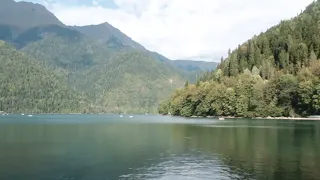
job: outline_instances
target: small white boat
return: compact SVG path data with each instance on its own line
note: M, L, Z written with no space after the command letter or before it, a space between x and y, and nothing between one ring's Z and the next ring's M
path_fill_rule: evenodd
M219 121L220 119L221 121L226 119L222 117L219 117Z
M123 116L124 115L120 115L121 119Z
M133 116L130 116L130 118L133 118Z
M28 117L33 117L33 115L28 115Z
M26 115L22 113L21 115L23 116Z

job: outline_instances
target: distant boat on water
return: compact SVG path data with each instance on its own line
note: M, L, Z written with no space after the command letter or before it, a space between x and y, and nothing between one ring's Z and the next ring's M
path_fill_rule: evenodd
M28 117L32 117L34 115L28 115Z
M123 116L124 115L120 115L121 119Z
M26 115L22 113L21 115L23 116Z
M130 116L130 118L133 118L133 116Z
M219 120L225 120L225 118L223 117L219 117Z

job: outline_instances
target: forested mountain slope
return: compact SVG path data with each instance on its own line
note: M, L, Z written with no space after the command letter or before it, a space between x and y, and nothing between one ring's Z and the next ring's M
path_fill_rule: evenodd
M96 105L101 107L99 111L107 112L130 111L141 111L146 110L154 112L160 98L164 98L166 93L173 92L173 89L183 85L183 80L179 73L174 71L164 63L156 60L144 52L128 49L116 51L116 52L109 48L102 46L98 43L89 39L76 31L60 27L58 28L54 26L55 32L51 31L52 26L49 28L42 28L41 34L46 34L36 41L28 44L22 48L22 51L38 59L41 59L46 62L45 64L54 69L59 68L66 70L70 85L79 93L86 97ZM33 28L27 34L39 34L39 28ZM173 83L169 83L169 79L174 79ZM25 39L22 34L20 39ZM118 96L112 96L115 92Z
M308 6L304 12L292 19L283 21L278 25L271 28L264 33L254 37L243 44L233 51L229 51L229 56L219 65L217 70L202 77L200 82L195 85L188 85L183 89L177 90L175 94L159 109L161 113L171 113L175 115L190 116L194 115L203 116L212 116L212 115L252 117L263 116L306 116L320 113L320 86L319 82L320 72L320 31L320 1L318 0Z
M105 106L109 109L120 108L121 111L137 112L141 112L141 109L144 109L148 112L156 112L157 106L160 100L165 99L167 95L172 92L177 88L183 86L183 81L179 73L174 73L168 68L166 64L155 60L147 54L145 54L138 52L124 52L117 55L111 59L110 64L113 68L104 70L103 74L98 81L99 84L112 83L110 86L115 87L104 93L105 99Z
M100 46L100 44L88 38L79 32L77 31L55 25L50 25L48 26L34 27L20 34L17 38L13 40L13 44L24 52L42 61L44 61L49 65L54 68L61 68L66 69L70 71L74 71L91 67L98 63L102 63L107 62L108 58L114 53L112 51L107 49Z
M0 110L7 112L18 112L41 113L63 113L80 112L82 111L81 107L82 99L74 91L70 90L66 79L64 76L65 72L57 69L54 71L44 67L35 60L31 59L22 53L16 51L13 47L0 40Z

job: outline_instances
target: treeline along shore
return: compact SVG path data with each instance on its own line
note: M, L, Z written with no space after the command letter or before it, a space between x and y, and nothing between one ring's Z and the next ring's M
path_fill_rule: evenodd
M216 70L207 73L199 79L195 85L186 82L185 87L177 90L165 101L158 107L161 114L171 114L177 116L183 116L187 117L196 116L223 116L246 117L254 118L257 117L267 117L306 118L310 116L320 114L320 33L319 29L320 25L320 1L318 0L309 5L303 12L296 17L282 22L257 36L240 45L233 51L229 50L227 58L222 58L220 63Z

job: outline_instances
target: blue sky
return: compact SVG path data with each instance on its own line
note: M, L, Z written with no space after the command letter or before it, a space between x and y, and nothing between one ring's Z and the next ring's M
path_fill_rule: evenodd
M27 0L45 5L53 13L63 22L68 25L83 25L96 24L108 22L150 50L158 52L172 59L188 59L212 61L219 61L221 56L225 56L229 48L233 49L255 35L277 24L282 20L291 18L295 16L309 4L314 0Z

